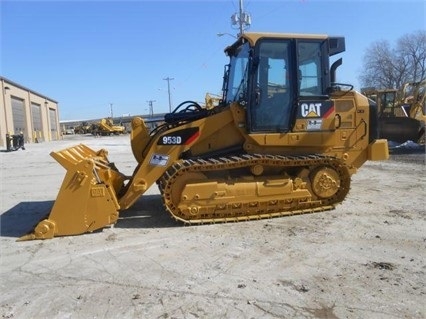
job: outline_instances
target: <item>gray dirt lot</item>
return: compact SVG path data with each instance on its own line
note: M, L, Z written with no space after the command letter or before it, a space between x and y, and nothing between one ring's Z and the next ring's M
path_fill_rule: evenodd
M193 226L184 226L172 220L163 209L158 190L154 187L128 211L122 214L115 227L91 234L40 241L16 242L17 238L25 233L48 212L57 194L65 172L48 154L53 151L82 142L96 149L106 148L119 169L129 175L137 165L131 153L129 136L94 138L90 136L68 136L62 141L26 145L26 151L0 152L1 172L1 213L0 318L425 318L426 283L425 252L426 239L425 198L425 153L393 155L390 161L366 163L353 178L351 190L346 200L333 211L250 222Z

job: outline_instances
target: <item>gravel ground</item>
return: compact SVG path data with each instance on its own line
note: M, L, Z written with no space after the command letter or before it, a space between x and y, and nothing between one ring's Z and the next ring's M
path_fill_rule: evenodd
M154 186L129 210L123 213L115 226L90 234L57 238L44 241L15 242L17 238L25 233L48 212L57 194L65 172L48 154L53 151L82 142L95 149L104 148L109 150L110 158L124 174L131 174L136 164L131 153L128 136L94 138L90 136L68 136L62 141L27 145L25 151L0 152L1 172L1 207L0 318L426 318L425 251L426 240L425 185L425 148L393 152L389 161L367 163L353 176L351 190L346 200L333 211L249 222L195 226L184 226L172 220L163 209L158 190Z

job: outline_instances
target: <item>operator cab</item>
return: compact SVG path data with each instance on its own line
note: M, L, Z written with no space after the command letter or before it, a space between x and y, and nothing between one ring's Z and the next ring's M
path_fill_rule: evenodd
M320 115L321 110L315 108L330 107L328 91L331 83L329 56L345 51L344 38L338 37L331 38L326 36L316 35L266 34L244 33L236 43L225 50L230 59L230 63L227 67L225 74L224 91L224 101L228 103L237 102L246 107L248 128L250 132L290 132L297 116Z

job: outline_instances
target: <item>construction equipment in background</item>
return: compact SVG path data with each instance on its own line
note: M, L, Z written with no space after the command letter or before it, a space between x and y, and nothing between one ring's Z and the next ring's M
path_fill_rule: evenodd
M92 127L92 133L96 135L114 135L123 134L126 132L126 128L124 126L120 125L114 125L114 124L111 118L103 118L105 119L101 119L98 123L94 123L94 127Z
M49 215L21 240L40 239L91 232L116 222L121 212L131 207L153 184L157 183L166 209L176 220L190 224L243 221L330 210L345 199L350 188L351 176L368 160L385 160L389 157L387 141L377 139L377 112L374 104L347 84L335 83L335 73L342 60L338 59L330 66L330 57L345 51L345 38L319 35L257 33L243 33L235 43L224 50L231 60L225 68L222 98L220 104L212 108L202 107L197 102L185 101L172 112L165 115L165 123L149 132L143 118L133 118L130 139L133 154L138 163L132 176L124 176L109 159L105 149L96 151L82 144L50 153L67 171L57 198Z
M364 95L376 102L379 118L379 137L400 143L411 141L422 144L425 144L426 102L425 97L426 85L426 81L420 82L411 82L404 84L401 89L388 89L378 90L374 88L367 88L360 90Z
M419 82L410 82L405 84L402 91L403 93L402 95L403 103L402 107L404 111L404 115L411 118L415 119L419 121L420 125L417 142L420 143L425 144L425 137L426 115L426 80Z
M215 94L210 93L206 93L205 98L205 108L208 109L212 109L217 106L219 106L222 101L222 96L219 96Z
M92 132L92 124L86 121L84 121L79 125L74 127L74 133L77 134L91 134Z

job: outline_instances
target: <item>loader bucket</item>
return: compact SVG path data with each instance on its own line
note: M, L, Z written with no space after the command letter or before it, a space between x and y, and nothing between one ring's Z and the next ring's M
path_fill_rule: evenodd
M75 235L93 231L115 223L118 218L119 206L116 195L127 178L115 168L114 164L109 162L107 156L107 151L102 149L98 153L85 145L82 144L49 154L54 158L67 170L66 175L51 211L47 218L39 222L29 234L23 236L17 240L48 239L56 236Z
M409 140L416 142L418 142L421 137L422 133L422 125L421 121L413 118L405 117L384 117L379 119L379 127L380 137L394 142L403 143Z

